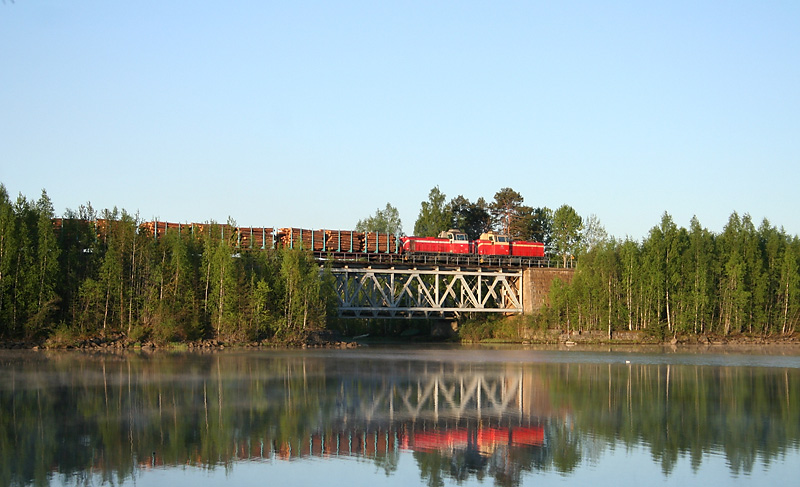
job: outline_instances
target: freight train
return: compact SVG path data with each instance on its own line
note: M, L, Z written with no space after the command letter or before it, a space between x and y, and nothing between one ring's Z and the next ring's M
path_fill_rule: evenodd
M515 241L506 235L489 231L482 234L477 240L470 240L466 233L453 229L442 232L436 237L398 236L380 232L364 232L337 230L312 230L299 228L237 227L224 224L202 223L178 223L152 221L139 224L139 234L159 239L172 232L203 238L227 239L232 246L241 250L261 250L283 248L299 248L310 250L321 259L354 260L366 260L372 262L390 262L405 261L437 264L442 263L464 264L485 263L546 266L544 243L527 241ZM91 226L99 239L105 239L108 232L115 222L99 219L79 222ZM71 221L73 225L78 222L74 220L54 219L53 223L56 230L64 232L64 224Z
M251 248L254 244L263 248L300 248L312 250L316 255L342 260L357 257L372 261L403 261L434 263L485 263L489 262L514 264L543 265L546 259L544 244L539 242L516 241L505 235L493 232L483 233L478 240L470 240L465 233L455 229L442 232L436 237L398 236L379 232L363 232L332 230L309 230L293 228L285 228L273 230L238 228L240 248ZM273 242L271 247L267 241L272 234Z

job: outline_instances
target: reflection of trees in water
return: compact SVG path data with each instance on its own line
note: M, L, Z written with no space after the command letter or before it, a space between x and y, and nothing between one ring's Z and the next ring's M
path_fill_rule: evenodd
M643 444L650 450L653 458L660 463L664 474L670 474L680 457L687 456L696 470L705 455L723 451L733 473L751 472L757 458L765 463L782 456L791 448L797 448L800 435L800 417L796 412L800 399L800 369L786 369L684 366L666 365L615 366L590 364L565 368L557 381L551 381L551 396L557 406L569 407L576 431L583 435L590 435L610 445L621 442L630 447Z
M355 456L368 458L388 476L396 471L401 449L412 449L422 477L430 485L442 485L443 479L492 478L497 485L518 485L526 472L542 471L573 472L588 458L601 458L603 450L621 443L634 449L644 444L667 476L681 457L688 457L694 470L700 468L705 455L724 453L733 474L750 473L758 462L777 461L800 444L800 370L791 369L730 368L664 365L532 364L493 365L327 359L320 355L270 354L155 355L151 356L3 355L0 382L0 485L47 485L50 474L71 475L70 483L82 483L93 474L112 484L155 465L192 465L212 469L244 459ZM510 431L513 422L543 427L543 442L484 441L487 428ZM418 431L452 433L460 428L466 430L466 442L445 448L415 449L413 438ZM478 418L478 411L495 414Z

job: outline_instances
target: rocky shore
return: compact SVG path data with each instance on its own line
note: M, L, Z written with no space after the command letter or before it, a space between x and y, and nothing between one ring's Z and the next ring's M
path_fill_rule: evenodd
M159 344L151 341L135 342L120 334L90 337L67 342L47 341L38 343L29 341L10 341L0 342L0 349L13 350L75 350L98 351L145 350L187 350L191 351L214 350L222 350L227 348L246 349L264 349L287 348L299 349L330 348L346 349L359 347L359 342L330 331L312 331L287 340L269 340L249 342L227 342L217 339L207 339L196 341ZM560 330L548 330L547 332L533 333L519 341L520 344L561 345L591 345L598 344L651 345L746 346L765 346L800 345L800 334L766 336L741 334L723 336L717 335L691 335L670 337L660 340L641 332L615 332L610 339L607 333L594 331L565 333ZM420 343L419 336L414 343Z
M161 344L151 341L145 341L141 342L133 341L121 334L91 337L68 342L58 342L50 340L40 343L28 341L12 341L0 342L0 349L23 350L75 350L98 351L145 350L222 350L228 348L253 349L268 348L354 348L358 346L357 342L345 338L336 333L325 331L313 331L291 339L282 341L270 340L234 343L216 339L207 339L195 341Z

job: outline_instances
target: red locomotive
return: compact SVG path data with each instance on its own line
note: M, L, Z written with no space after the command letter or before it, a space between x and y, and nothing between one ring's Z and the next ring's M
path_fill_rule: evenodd
M441 232L438 237L401 237L400 239L403 253L414 253L418 252L427 253L437 253L474 254L474 242L470 242L466 234L457 230L450 230L446 232Z
M483 233L478 240L469 241L468 236L459 230L452 229L442 233L437 237L400 237L402 252L407 254L422 253L451 254L466 254L482 256L540 257L544 257L544 244L538 242L514 241L506 235L493 232Z

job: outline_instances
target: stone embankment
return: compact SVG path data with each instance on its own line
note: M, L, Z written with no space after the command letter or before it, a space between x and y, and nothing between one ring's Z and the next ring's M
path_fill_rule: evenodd
M292 348L354 348L358 346L356 342L345 339L336 333L325 331L313 331L290 339L281 341L271 340L237 343L214 339L184 342L176 342L161 344L151 341L133 341L121 334L106 336L99 336L69 341L60 341L50 340L40 343L25 341L0 343L0 349L20 350L24 349L35 350L63 350L104 351L143 350L147 351L158 350L222 350L226 348L245 348L250 349L287 347Z

